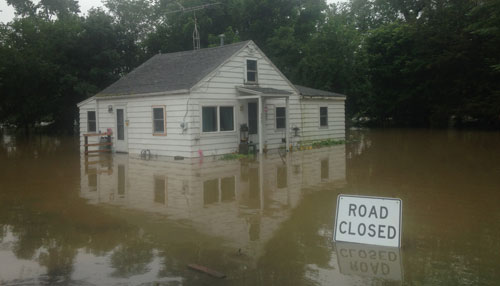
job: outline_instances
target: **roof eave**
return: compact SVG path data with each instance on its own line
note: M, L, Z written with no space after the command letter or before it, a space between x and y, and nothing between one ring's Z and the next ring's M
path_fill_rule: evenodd
M132 94L116 95L108 95L102 94L100 95L96 95L95 98L99 100L118 99L124 99L142 97L158 96L171 95L176 95L189 94L189 89L181 89L179 90L167 91L151 93Z
M312 99L316 99L333 100L341 100L345 101L346 100L346 96L314 96L306 95L302 95L301 94L300 99L307 99L305 100Z
M77 107L79 108L92 100L95 99L95 96L93 96L91 97L86 99L78 103L77 102Z

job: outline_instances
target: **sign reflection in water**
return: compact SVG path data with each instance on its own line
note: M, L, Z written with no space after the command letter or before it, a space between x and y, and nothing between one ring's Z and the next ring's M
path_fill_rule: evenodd
M399 248L380 246L342 242L337 242L335 245L339 267L341 274L363 276L377 278L381 278L385 280L398 281L403 281L403 277L401 253Z

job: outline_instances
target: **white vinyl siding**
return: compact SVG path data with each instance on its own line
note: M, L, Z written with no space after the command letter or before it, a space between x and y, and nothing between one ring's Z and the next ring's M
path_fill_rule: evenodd
M299 102L301 103L302 117L302 127L299 132L301 141L312 141L330 139L340 140L345 138L345 112L344 107L345 101L340 99L303 99ZM328 112L327 121L327 126L321 126L321 117L317 114L321 107L327 107Z

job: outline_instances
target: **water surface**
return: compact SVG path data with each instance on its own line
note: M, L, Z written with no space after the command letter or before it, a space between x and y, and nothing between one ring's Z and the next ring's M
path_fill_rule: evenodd
M178 161L162 158L143 159L122 154L86 158L79 153L77 138L37 136L26 139L0 133L0 279L2 285L348 285L496 285L499 280L500 244L500 139L499 133L419 130L366 130L349 132L350 144L291 153L285 159L274 153L256 160L219 161L211 158ZM348 244L334 244L332 237L336 198L339 193L402 198L403 202L403 237L401 250ZM228 278L220 280L186 268L192 262L225 273Z

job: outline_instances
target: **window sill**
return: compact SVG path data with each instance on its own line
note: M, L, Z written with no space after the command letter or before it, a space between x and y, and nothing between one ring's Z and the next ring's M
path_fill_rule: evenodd
M156 136L165 136L168 134L164 133L154 133L151 135Z
M201 134L203 136L216 135L221 134L219 135L232 134L234 133L235 134L237 133L236 130L231 130L229 131L214 131L206 132L202 131Z

